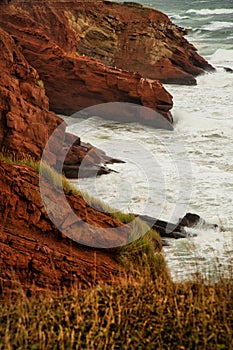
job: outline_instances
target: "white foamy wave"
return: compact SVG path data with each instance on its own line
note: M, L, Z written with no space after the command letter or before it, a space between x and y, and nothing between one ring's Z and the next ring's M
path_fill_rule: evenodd
M215 64L218 63L232 63L233 65L233 50L219 49L217 49L209 58L211 62Z
M188 19L191 17L187 16L182 16L178 14L172 14L168 16L173 20L181 20Z
M218 21L214 21L209 24L203 26L202 29L211 31L215 31L225 28L229 28L233 27L233 23L231 22L224 22Z
M213 15L229 14L233 14L233 8L231 9L202 9L198 10L194 9L189 9L191 10L186 11L186 13L191 14L204 15L202 16Z
M196 238L188 239L184 239L177 242L169 241L171 247L165 247L164 249L166 253L166 258L168 265L171 269L172 275L175 279L181 281L191 279L197 273L203 277L214 282L216 281L222 276L228 277L229 267L233 264L231 259L233 246L232 237L232 232L227 232L223 235L218 230L202 230L198 231L198 235ZM219 258L219 257L221 257L221 264ZM185 263L185 270L184 267L184 261Z
M189 132L191 130L196 139L200 132L204 130L208 130L210 123L210 122L209 118L203 118L202 111L203 110L191 112L189 114L189 118L187 118L187 111L183 109L179 109L175 107L173 109L173 113L175 130L179 133L185 132ZM216 125L213 125L213 129L214 127ZM211 119L212 123L214 122Z

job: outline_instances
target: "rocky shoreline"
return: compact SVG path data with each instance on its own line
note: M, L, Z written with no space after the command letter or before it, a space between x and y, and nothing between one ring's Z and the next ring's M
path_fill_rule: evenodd
M0 7L0 126L0 142L1 152L15 159L31 157L35 160L40 160L48 140L55 129L59 127L59 132L55 139L55 147L49 150L48 157L52 166L56 169L65 153L63 171L67 178L76 178L83 159L88 159L86 173L89 177L93 173L106 174L110 171L105 165L116 161L91 145L86 145L77 137L66 132L66 125L55 113L69 115L96 104L125 102L138 105L139 111L137 119L128 112L125 122L135 121L157 127L172 128L172 97L161 83L196 84L195 76L213 68L197 53L195 48L184 38L185 30L174 25L167 16L158 11L130 4L118 4L110 1L57 3L38 1L34 3L17 1L11 2L0 0ZM5 286L12 284L10 271L14 271L20 281L28 286L35 283L40 288L54 289L55 283L51 278L47 264L52 255L58 280L64 282L64 286L72 285L74 280L71 275L81 284L93 282L93 265L97 269L96 280L109 280L116 274L117 264L110 252L89 249L74 243L72 254L69 253L70 239L62 237L47 216L41 200L38 174L28 166L11 162L6 162L2 160L0 164L1 178L1 227L0 231L1 259L1 270L0 279ZM127 227L109 215L89 207L81 197L74 196L72 192L68 194L70 206L85 222L105 228L122 226L122 239L125 243L129 234ZM176 227L169 233L170 237L178 238L186 236L184 229ZM101 115L107 119L117 119L118 111L117 103L115 109ZM163 223L157 221L157 231L164 237ZM66 213L60 214L64 216L64 224L73 225L65 217ZM146 108L147 113L141 112L142 107ZM50 197L60 194L50 193ZM67 145L72 145L68 152ZM73 260L66 257L70 254ZM83 234L80 227L78 233Z

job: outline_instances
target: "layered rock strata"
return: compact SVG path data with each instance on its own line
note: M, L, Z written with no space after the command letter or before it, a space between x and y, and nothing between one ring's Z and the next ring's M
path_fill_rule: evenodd
M41 30L67 53L71 53L95 58L108 66L120 68L132 72L139 72L144 78L157 79L165 83L196 84L195 76L213 68L207 61L198 54L196 48L185 39L186 30L175 25L165 14L153 9L131 4L122 4L110 1L90 1L84 2L78 1L68 2L55 2L50 1L39 3L30 4L26 2L14 2L17 13L9 13L5 20L11 23L14 14L14 27L20 29L21 34L26 28L24 35L26 38L28 28L37 28L37 35ZM22 15L24 20L22 27ZM33 35L33 29L30 34Z
M119 69L102 63L98 60L78 54L70 47L74 33L66 13L69 8L79 12L81 2L67 3L52 3L35 4L23 3L15 1L14 5L2 6L2 11L0 15L0 24L15 40L22 48L22 52L29 63L37 70L44 85L50 104L50 109L58 113L69 115L87 107L102 103L118 101L133 103L151 108L165 117L168 121L173 122L170 111L173 105L171 96L159 82L144 78L142 74ZM139 121L144 123L144 116ZM89 3L85 3L88 11ZM62 42L61 36L67 43Z

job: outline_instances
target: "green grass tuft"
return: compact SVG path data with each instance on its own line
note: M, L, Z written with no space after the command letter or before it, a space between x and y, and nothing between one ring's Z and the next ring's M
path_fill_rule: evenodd
M13 164L20 165L25 165L33 169L38 173L39 173L40 169L40 162L35 160L34 158L28 155L26 155L23 157L19 157L13 153L5 152L0 152L0 161L3 161L13 165Z

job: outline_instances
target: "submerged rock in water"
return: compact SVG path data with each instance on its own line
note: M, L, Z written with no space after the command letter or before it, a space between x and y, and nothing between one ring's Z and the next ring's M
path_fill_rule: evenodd
M203 227L211 229L215 229L219 226L217 225L208 223L198 215L197 214L187 213L183 218L179 220L179 222L175 224L169 222L156 219L156 218L145 215L140 215L141 220L145 221L151 228L155 230L159 233L161 237L166 238L172 238L177 239L197 236L198 235L193 233L191 234L186 231L185 227L190 228L190 227L194 227L200 225Z
M233 73L233 69L229 67L223 67L224 70L229 73Z
M184 227L194 227L200 225L201 227L213 229L219 228L217 224L212 224L207 222L197 214L190 213L186 213L186 214L179 222L179 226Z

